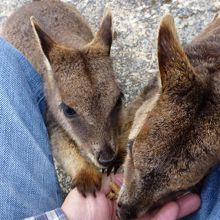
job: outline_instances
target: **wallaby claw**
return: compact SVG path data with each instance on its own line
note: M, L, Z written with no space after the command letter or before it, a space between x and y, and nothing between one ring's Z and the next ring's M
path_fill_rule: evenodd
M114 170L113 169L114 174L116 174L118 169L119 169L120 165L115 165Z
M109 176L112 171L113 167L109 167L107 170L107 176Z
M107 176L109 176L112 171L115 175L117 171L117 170L119 167L120 166L112 166L108 168L107 171Z
M121 164L115 163L117 164L115 164L112 166L108 168L107 169L107 176L109 176L112 171L115 175L116 174L118 169L119 169Z

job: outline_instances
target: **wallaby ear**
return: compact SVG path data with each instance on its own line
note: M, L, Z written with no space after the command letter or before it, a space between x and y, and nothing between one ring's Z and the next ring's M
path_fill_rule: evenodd
M107 9L106 10L103 18L99 29L95 36L94 40L92 41L92 45L96 45L98 44L104 51L108 53L109 56L110 52L110 51L112 43L112 14L110 9L109 8Z
M158 41L158 61L161 79L162 87L168 85L171 87L188 85L190 80L194 77L194 73L193 68L190 63L185 52L180 43L175 26L173 17L170 15L165 15L162 19L159 30Z
M36 19L32 16L30 19L33 30L36 38L38 42L40 47L41 47L43 52L48 59L49 61L49 53L51 50L56 44L54 40L52 40L50 36L42 30L38 23Z

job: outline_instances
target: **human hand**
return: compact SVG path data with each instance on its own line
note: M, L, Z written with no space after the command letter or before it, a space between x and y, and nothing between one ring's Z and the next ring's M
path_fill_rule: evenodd
M104 176L103 179L102 187L101 191L96 193L96 199L92 195L88 195L86 199L75 189L70 192L64 202L61 208L64 212L69 220L82 220L86 219L91 220L114 220L118 219L116 216L116 203L106 198L106 194L110 191L109 183L111 179L108 177ZM169 202L159 209L158 209L151 213L148 213L142 217L137 220L175 220L183 217L192 213L198 209L200 205L200 199L198 195L194 194L190 194L181 198L174 202ZM110 177L113 181L120 185L122 184L122 175L117 174L117 175Z
M184 196L176 201L170 202L166 204L162 207L161 208L154 211L155 212L145 214L144 216L138 219L139 220L165 220L169 219L170 220L174 220L179 219L188 215L192 213L197 210L200 206L201 201L198 195L192 193L185 196Z
M103 177L101 192L96 192L96 198L92 195L87 195L86 199L79 193L77 189L73 189L68 195L65 200L61 208L65 214L68 219L69 220L115 220L116 218L116 203L112 201L109 200L106 196L107 193L110 192L110 178L105 175ZM119 183L117 180L118 174L113 176L111 176L111 180L115 182L119 185Z

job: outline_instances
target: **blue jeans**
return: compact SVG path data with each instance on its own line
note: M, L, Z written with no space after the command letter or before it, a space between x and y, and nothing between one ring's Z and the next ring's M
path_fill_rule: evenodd
M60 189L55 172L48 136L44 121L43 115L45 102L44 99L42 85L42 80L40 76L33 68L23 55L4 40L0 38L0 219L20 219L34 215L60 207L62 198Z
M213 169L213 170L208 176L205 180L204 184L202 188L201 197L202 202L201 207L198 211L191 215L183 219L188 220L220 220L220 164Z
M42 80L24 56L4 40L0 38L0 219L20 219L38 214L59 207L62 201L61 192L57 182L46 128L43 120L44 106L44 102L42 86ZM211 173L206 179L201 195L202 199L202 206L196 213L186 218L196 220L207 220L209 219L216 220L220 219L220 164Z

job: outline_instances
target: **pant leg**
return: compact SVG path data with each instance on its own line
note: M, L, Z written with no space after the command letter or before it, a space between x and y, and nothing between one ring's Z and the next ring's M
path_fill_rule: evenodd
M201 207L198 211L188 217L187 217L183 219L190 220L220 220L220 163L219 165L215 167L213 171L208 175L204 182L204 183L201 194L201 198L202 202Z
M24 57L24 56L4 40L0 38L0 219L20 219L47 211L55 208L61 206L61 192L58 184L51 153L47 132L42 115L44 103L41 77Z

